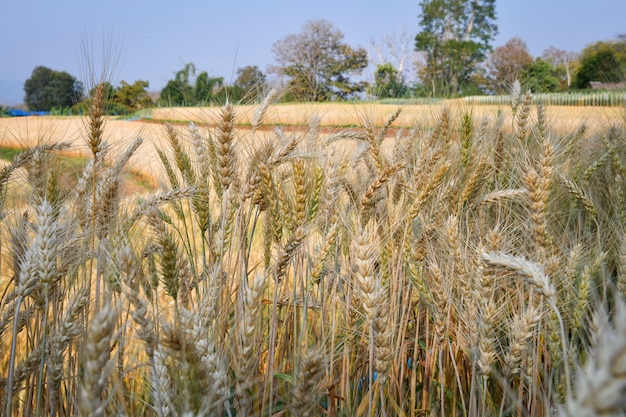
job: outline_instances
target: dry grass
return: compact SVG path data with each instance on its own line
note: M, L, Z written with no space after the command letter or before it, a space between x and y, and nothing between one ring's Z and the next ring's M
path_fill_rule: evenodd
M459 106L396 109L388 106L321 105L237 107L201 111L198 125L170 125L104 120L96 93L92 115L83 120L75 118L0 119L1 145L18 144L28 148L0 169L0 405L3 415L117 415L140 416L207 415L236 416L320 415L485 416L603 415L623 413L625 329L626 129L622 115L609 113L564 116L570 110L535 106L530 96L522 97L517 110ZM123 174L131 167L157 176L162 188L150 195L123 195ZM74 185L61 181L53 154L70 151L88 156ZM298 124L298 129L275 127L277 123ZM578 129L584 120L590 129Z

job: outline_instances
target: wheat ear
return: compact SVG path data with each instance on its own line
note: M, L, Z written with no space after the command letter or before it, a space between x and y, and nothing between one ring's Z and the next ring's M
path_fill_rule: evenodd
M321 350L317 349L309 349L302 357L298 369L296 383L293 393L293 400L291 407L294 416L299 416L306 417L318 415L316 408L317 403L319 400L319 386L324 373L324 356Z
M559 178L569 193L576 198L576 199L593 218L595 221L597 218L597 211L592 201L580 187L575 183L564 176L560 174Z
M383 285L382 278L376 271L376 265L378 258L379 245L376 234L376 225L374 221L370 221L367 225L358 224L357 233L353 245L354 273L369 332L369 386L373 389L369 390L370 410L374 406L373 401L374 395L373 382L376 377L377 386L382 388L388 377L392 352L392 329L389 323L389 299L387 288Z
M161 346L154 350L154 369L151 375L152 380L151 387L152 395L155 402L154 408L158 417L166 417L176 415L176 411L172 401L171 384L172 382L169 376L169 372L166 361L168 357Z
M504 361L504 376L508 378L519 373L521 369L520 367L523 356L529 348L529 343L534 333L536 327L541 317L540 313L537 309L530 307L520 315L514 317L511 329L511 340L509 350L505 356Z
M230 104L226 104L222 109L218 129L218 134L216 147L217 161L217 168L221 183L221 187L224 191L229 188L234 179L235 175L236 159L233 145L234 137L234 122L235 116L233 108Z
M104 107L106 99L106 87L105 83L100 83L95 87L94 92L93 99L88 120L88 144L93 156L94 161L99 161L102 150L102 140L104 128Z
M109 361L114 328L117 315L115 307L109 304L105 304L92 320L86 343L85 350L84 379L79 398L79 407L80 415L89 416L106 416L107 401L102 398L107 379L107 365Z
M550 282L549 278L545 273L543 267L534 262L530 261L525 258L501 253L490 253L484 252L481 256L484 262L491 266L504 268L515 272L523 277L536 289L544 296L549 299L553 299L556 295L556 291Z
M544 269L539 265L524 258L500 253L491 253L483 252L481 255L482 260L490 266L504 268L517 273L523 277L542 295L546 298L553 312L557 317L561 334L561 344L564 356L568 354L567 340L561 315L556 305L556 291ZM568 362L567 359L564 363L567 385L567 392L571 391L569 385L571 380Z
M586 417L616 415L622 415L626 401L626 306L623 301L617 300L617 305L613 326L605 325L598 328L593 338L596 342L586 365L578 370L575 385L574 395L569 396L566 405L560 409L560 416L581 417Z
M517 129L516 134L517 138L520 142L524 142L526 140L529 131L528 126L528 120L530 112L532 102L533 98L532 93L529 89L524 95L519 112L516 119Z
M237 319L235 325L232 362L236 372L237 384L235 393L242 415L249 415L251 399L247 390L254 390L254 381L258 376L258 343L255 337L258 330L262 312L262 299L266 281L265 276L261 275L252 280L244 280L240 286L236 314Z
M295 229L283 249L276 264L275 279L278 281L282 280L286 274L287 268L295 253L302 243L306 235L304 227L302 226Z
M255 111L251 125L253 134L260 126L272 102L277 95L277 91L275 89L271 89L265 96L260 104Z

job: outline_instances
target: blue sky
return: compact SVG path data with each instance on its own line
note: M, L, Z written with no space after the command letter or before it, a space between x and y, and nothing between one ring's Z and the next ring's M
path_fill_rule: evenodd
M212 76L223 76L227 82L232 81L235 68L257 64L264 72L274 59L271 49L273 43L291 33L297 33L305 21L312 18L323 18L330 21L345 34L345 41L352 46L361 46L371 52L371 42L404 30L414 36L418 31L419 0L358 1L336 0L239 0L231 1L151 0L108 0L101 2L86 0L4 0L0 6L0 104L11 105L22 102L24 82L38 65L69 73L85 82L83 46L87 43L97 70L103 66L102 56L113 56L111 80L117 86L122 79L130 83L140 79L149 81L151 90L160 90L186 63L193 62L199 71L206 71ZM578 51L594 41L611 39L621 33L626 33L626 0L498 0L496 4L499 32L492 46L500 46L513 36L519 36L526 42L532 55L538 56L550 45L570 51ZM104 43L115 53L107 52Z

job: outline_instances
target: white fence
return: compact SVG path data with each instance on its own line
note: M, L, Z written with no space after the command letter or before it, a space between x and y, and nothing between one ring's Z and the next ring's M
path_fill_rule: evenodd
M536 103L541 102L546 105L577 106L622 106L626 105L626 91L616 91L612 92L574 93L556 93L534 94L532 99ZM499 96L473 96L464 98L469 104L498 105L510 105L512 98L508 95L503 95Z

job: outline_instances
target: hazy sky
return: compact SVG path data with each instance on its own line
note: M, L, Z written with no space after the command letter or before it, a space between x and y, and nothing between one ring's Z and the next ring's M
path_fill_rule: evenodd
M77 0L2 0L0 7L0 104L9 105L23 102L23 85L36 66L42 65L55 70L66 71L82 81L87 81L84 69L86 60L82 51L87 43L97 70L102 68L102 56L115 57L111 80L117 86L122 79L130 83L140 79L149 81L151 90L160 90L185 63L194 62L198 71L206 71L212 76L221 76L230 83L235 69L248 65L257 65L264 71L273 63L272 44L289 34L299 32L304 22L312 18L326 18L345 34L345 41L353 47L361 46L372 52L371 42L404 30L413 36L418 32L419 0L353 0L237 0L231 1L151 0L107 0L103 1ZM611 39L621 33L626 33L626 0L500 0L496 2L498 33L493 46L500 46L513 36L519 36L526 42L532 55L538 56L550 45L576 52L595 41ZM105 42L113 52L104 49Z

